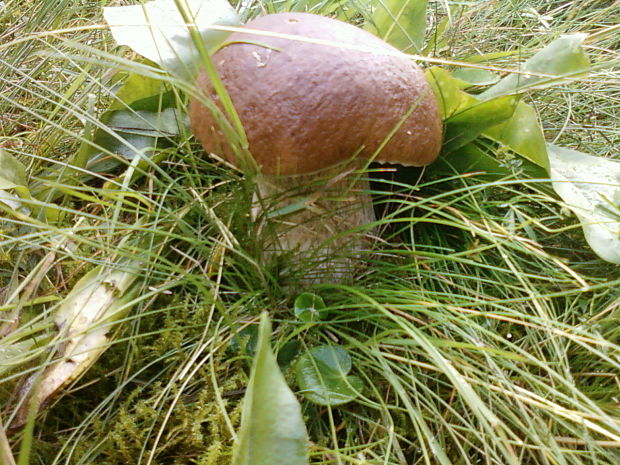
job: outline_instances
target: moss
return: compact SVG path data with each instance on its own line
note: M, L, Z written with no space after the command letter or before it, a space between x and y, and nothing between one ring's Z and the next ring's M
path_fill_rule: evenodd
M97 460L98 464L138 463L147 456L153 455L153 464L169 464L178 465L190 463L217 465L230 464L233 437L227 422L237 429L240 417L240 403L223 400L222 404L217 404L216 390L220 397L230 390L238 389L244 386L244 379L238 375L233 375L216 387L206 380L210 379L210 367L206 366L200 369L184 390L182 383L174 382L165 383L159 382L146 389L138 388L126 399L113 417L104 422L95 423L95 436L104 439L105 443ZM217 363L216 372L228 372L228 366Z

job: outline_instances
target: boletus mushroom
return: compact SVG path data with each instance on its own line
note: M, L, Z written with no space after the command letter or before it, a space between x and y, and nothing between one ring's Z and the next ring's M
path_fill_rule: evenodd
M260 171L255 177L257 186L252 214L267 236L265 249L268 255L288 253L306 261L304 282L342 281L350 278L359 252L366 247L364 237L370 230L359 227L375 222L368 182L363 169L371 160L413 166L426 166L437 157L441 145L442 125L436 100L422 70L408 57L370 33L341 21L307 13L279 13L264 16L249 22L243 31L234 32L211 58L235 108L247 136L248 148ZM192 131L205 149L239 166L238 152L229 144L219 120L204 102L212 102L221 108L218 95L207 73L202 71L195 82L200 96L191 100L189 111Z

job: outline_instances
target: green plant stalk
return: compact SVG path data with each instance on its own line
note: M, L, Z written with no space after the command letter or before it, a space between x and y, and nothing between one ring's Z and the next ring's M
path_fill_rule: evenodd
M86 168L89 158L90 147L92 142L96 127L92 121L96 119L95 108L96 96L93 94L88 94L88 104L85 121L85 125L83 133L83 139L77 152L72 161L72 165L77 168L82 169ZM77 170L73 170L79 175L81 171ZM62 182L61 178L58 182Z
M253 175L258 172L258 168L253 158L249 153L249 144L241 121L230 96L227 91L220 77L201 36L187 10L184 0L174 0L178 10L182 16L188 28L191 38L199 53L203 65L215 90L221 101L227 115L231 120L237 137L239 137L241 143L240 152L241 160L243 168L250 171L245 174Z

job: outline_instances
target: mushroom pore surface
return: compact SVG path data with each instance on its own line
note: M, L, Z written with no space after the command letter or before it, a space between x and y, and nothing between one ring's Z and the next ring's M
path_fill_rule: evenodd
M229 94L247 135L249 150L263 173L269 175L289 175L310 173L349 159L356 154L366 158L371 157L393 130L403 122L377 157L377 161L417 166L429 164L438 155L441 144L442 125L436 101L422 70L411 60L377 37L352 25L330 18L304 13L280 13L263 16L248 23L245 28L298 37L302 39L245 32L235 32L229 36L225 45L213 55L212 59ZM192 99L189 110L192 130L207 151L217 154L238 165L233 151L210 110L197 99ZM202 70L197 79L197 87L219 105L219 100L206 72ZM317 39L328 44L312 42L303 39ZM405 122L402 118L413 109Z

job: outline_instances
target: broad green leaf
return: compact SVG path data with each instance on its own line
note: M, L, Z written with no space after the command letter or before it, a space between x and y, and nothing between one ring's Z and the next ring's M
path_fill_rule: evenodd
M257 345L258 333L256 326L251 325L235 332L234 336L230 339L229 348L234 352L235 352L253 356L255 354Z
M294 311L297 318L304 322L311 322L324 319L326 315L325 304L321 297L313 293L301 293L296 299L294 303Z
M409 53L418 53L422 48L425 36L426 28L426 16L427 0L378 0L371 21L367 28L387 42L404 52Z
M278 365L283 368L289 365L294 359L298 355L301 345L298 341L294 340L288 342L281 347L278 352L277 357Z
M271 326L267 313L262 313L258 338L258 346L253 365L247 390L244 398L240 430L234 447L232 465L308 465L307 451L308 447L308 439L300 405L284 379L270 345Z
M106 151L96 152L89 156L87 167L90 171L101 173L109 172L120 166L127 167L120 175L104 184L104 189L116 190L141 176L150 164L155 164L165 157L165 152L154 149L168 147L173 143L172 138L179 134L180 129L176 124L181 124L176 109L169 108L160 112L136 111L138 112L120 110L113 113L109 119L107 131L97 130L94 142ZM129 167L122 159L131 161Z
M137 73L130 73L124 80L123 84L115 94L115 100L110 106L108 110L124 110L132 103L155 96L159 97L163 92L163 84L162 80L147 76L144 76ZM132 104L133 109L156 111L158 107L142 108L138 108ZM164 108L170 105L162 105Z
M25 423L29 408L33 405L38 409L52 398L58 391L83 375L97 359L111 345L113 324L127 314L130 307L129 303L134 296L134 285L140 275L140 262L126 262L117 264L118 268L98 266L81 278L59 305L54 318L55 325L59 332L58 336L59 340L56 359L41 375L35 374L24 385L22 395L29 397L30 401L22 403L22 407L17 413L16 427Z
M460 85L464 88L475 86L487 86L495 83L499 81L499 77L493 72L489 70L477 68L460 68L452 71L452 76L463 83Z
M347 376L352 366L351 359L348 353L341 347L324 345L317 347L302 355L296 364L295 368L297 381L301 394L309 400L317 404L327 406L336 406L355 400L362 388L362 380L356 376Z
M499 98L474 104L460 111L446 121L446 131L444 145L444 150L448 152L453 151L463 146L477 138L481 133L489 128L502 123L512 117L518 102L517 97L513 96L504 96Z
M14 369L15 367L24 363L24 360L29 360L31 357L31 352L37 341L34 337L25 340L9 343L2 343L0 346L0 375L6 372L6 371Z
M489 128L484 131L484 135L505 145L515 152L547 170L549 169L549 163L546 144L542 127L539 122L537 113L535 109L526 103L519 101L512 117L502 124Z
M427 169L434 173L438 172L451 174L458 173L469 173L478 172L482 174L490 174L504 176L512 174L512 172L508 167L504 166L492 156L473 143L470 143L445 156L441 157Z
M106 124L107 130L97 130L93 142L107 151L131 160L141 154L145 154L156 147L158 143L179 135L181 119L176 109L166 108L165 110L156 112L139 110L120 110L108 113L102 122Z
M446 122L445 146L447 151L454 150L474 140L478 135L482 134L508 146L513 151L540 166L547 168L548 164L544 137L535 110L526 104L519 101L513 96L507 96L478 103L477 98L463 91L463 83L447 71L434 66L425 72L437 98L443 118Z
M28 215L30 214L30 209L22 203L22 199L30 199L31 197L26 178L26 170L23 164L13 156L0 149L0 202L6 207L15 212L19 212Z
M154 148L169 146L180 133L185 121L176 108L171 107L176 103L172 94L167 92L160 95L154 95L131 102L127 102L129 109L106 111L101 118L101 125L92 134L88 135L84 156L87 170L97 173L107 173L127 164L123 160L132 160L138 156L150 158L155 153ZM37 195L50 201L62 194L58 189L45 185ZM61 168L54 167L44 174L42 178L67 182ZM87 180L92 176L80 170L77 174L81 183ZM136 165L142 169L144 163Z
M577 151L548 144L550 171L553 188L566 204L575 214L581 223L586 240L595 253L605 260L620 265L620 162L605 159L585 154Z
M18 212L25 215L30 215L31 212L29 208L24 205L20 197L12 193L0 189L0 217L2 217L5 209L12 213ZM14 225L8 226L10 230L14 230ZM4 231L5 233L8 231Z
M436 67L432 67L426 70L425 74L429 82L438 101L442 119L446 120L456 114L461 110L477 103L477 99L463 91L463 83L452 76L450 72L442 68Z
M133 110L118 110L105 113L102 118L102 123L106 125L106 130L99 128L95 133L93 142L97 146L89 148L87 169L94 172L101 173L109 172L123 164L119 157L128 160L132 160L138 156L150 158L155 152L155 147L164 147L170 144L172 139L180 133L180 125L184 124L177 110L173 108L166 108L161 111ZM135 102L136 105L150 106L154 98L161 99L157 96ZM143 104L145 100L151 102L147 105ZM143 167L140 163L137 167Z
M27 185L25 168L22 163L12 156L4 151L0 149L0 190L3 190L26 186Z
M485 148L483 141L478 141L468 144L444 156L440 157L437 161L427 168L430 172L439 175L452 175L456 173L467 174L475 174L481 176L489 176L495 178L504 178L508 176L517 176L521 178L547 178L548 171L522 157L510 156L503 159L498 159L495 147ZM490 141L486 144L492 146Z
M91 138L96 147L88 143L85 151L86 169L98 173L110 172L123 163L118 156L132 161L138 154L149 157L153 148L166 146L172 137L177 136L185 123L175 107L177 102L173 91L163 92L162 81L132 73L116 94L116 99L100 119L107 128L97 128ZM88 177L83 174L82 178Z
M109 25L114 38L119 45L126 45L139 54L156 63L171 74L187 79L192 79L200 66L200 56L193 43L188 27L178 9L175 0L149 1L142 5L107 7L103 9L104 18ZM206 46L211 49L220 45L229 33L213 29L213 25L240 26L240 21L234 9L227 0L185 0L184 2Z
M579 33L560 37L545 47L525 62L518 73L511 74L481 94L479 98L488 100L498 96L524 92L531 89L539 89L557 84L567 79L578 77L589 70L590 63L582 45L586 35ZM543 74L548 76L538 76Z

